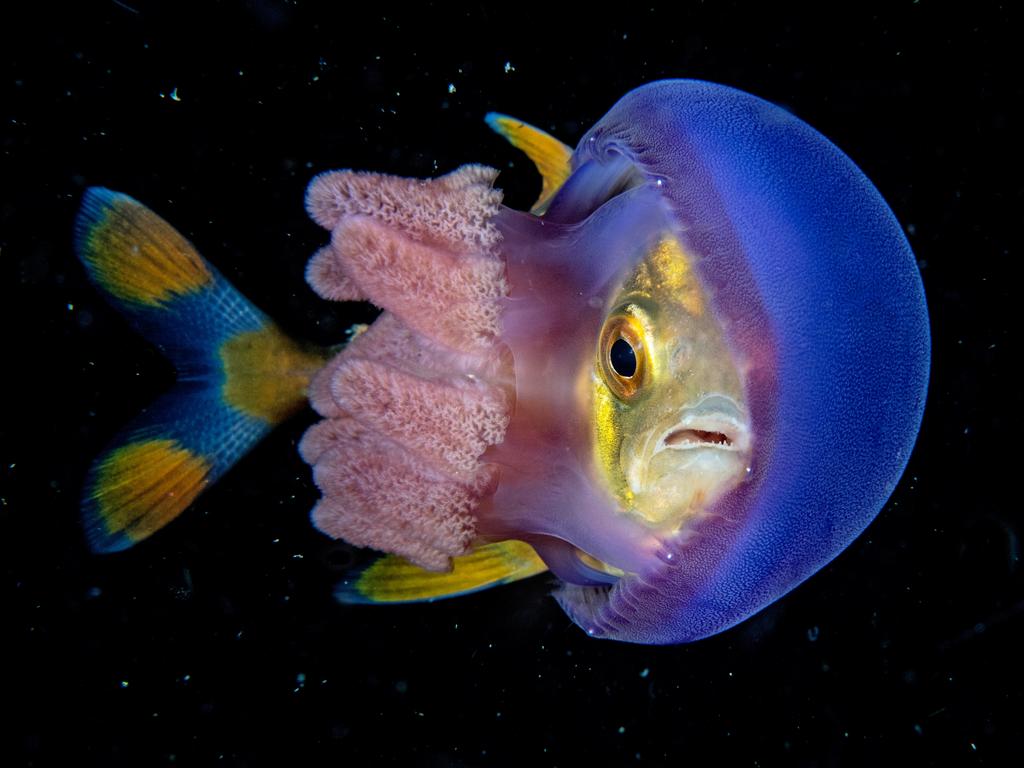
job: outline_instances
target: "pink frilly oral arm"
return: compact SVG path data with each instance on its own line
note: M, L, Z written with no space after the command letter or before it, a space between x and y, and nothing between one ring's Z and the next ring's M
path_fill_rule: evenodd
M326 172L313 179L307 191L306 206L311 218L326 229L332 231L347 218L354 216L370 217L415 242L434 243L457 254L491 253L501 237L491 221L501 206L502 194L492 186L499 172L486 166L468 165L437 179L412 179L365 172L343 171Z
M437 180L415 180L346 171L323 174L312 181L306 198L311 217L332 232L331 244L321 249L310 262L306 278L322 297L338 300L368 300L385 310L369 329L359 335L322 370L310 386L310 402L325 419L307 432L299 449L314 468L314 479L324 495L312 514L315 524L329 535L403 556L427 569L444 570L452 557L468 551L477 534L474 511L481 499L494 492L496 469L479 461L486 448L502 442L511 412L511 360L499 341L499 300L507 293L504 264L495 252L500 236L492 222L502 196L491 187L497 171L470 165Z

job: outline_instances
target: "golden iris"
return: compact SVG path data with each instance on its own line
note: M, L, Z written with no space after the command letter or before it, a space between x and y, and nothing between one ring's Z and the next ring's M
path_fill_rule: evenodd
M625 312L617 312L609 316L601 333L599 347L600 365L603 377L609 387L616 397L624 401L632 400L641 390L646 381L648 370L647 350L644 338L644 329L638 320Z

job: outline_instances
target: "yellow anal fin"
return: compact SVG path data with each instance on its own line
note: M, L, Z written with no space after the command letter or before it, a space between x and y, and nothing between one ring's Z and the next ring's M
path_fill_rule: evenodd
M485 119L489 126L518 149L522 150L535 165L542 177L542 188L540 196L530 212L540 216L546 209L552 198L571 173L571 163L572 149L541 129L506 115L490 112Z
M364 570L339 584L335 595L340 602L354 604L376 604L430 601L458 596L523 579L546 571L547 567L529 544L515 539L481 546L469 554L453 558L453 567L450 572L442 573L427 571L399 557L388 555L377 560Z

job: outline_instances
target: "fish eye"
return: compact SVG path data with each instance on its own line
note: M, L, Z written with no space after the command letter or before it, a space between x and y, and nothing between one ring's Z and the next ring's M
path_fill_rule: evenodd
M647 364L643 328L638 320L630 315L623 312L611 315L606 322L600 337L599 364L604 381L619 399L628 401L637 395L645 383Z
M637 366L637 362L635 353L632 347L626 339L619 337L612 345L609 355L609 361L612 369L615 373L624 378L630 378L635 374Z

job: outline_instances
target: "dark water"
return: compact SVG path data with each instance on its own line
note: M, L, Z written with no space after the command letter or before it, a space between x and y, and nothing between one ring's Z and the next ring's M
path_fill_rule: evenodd
M1019 16L996 7L948 13L927 2L793 14L774 8L756 16L732 4L661 3L559 14L525 6L451 12L427 3L401 13L372 2L347 13L298 2L178 4L128 0L59 6L35 3L3 11L1 284L4 349L0 473L4 671L3 765L137 765L545 765L699 765L706 755L725 765L1017 765L1023 754L1024 571L1020 563L1021 505L1015 490L1022 391L1009 366L1020 359L1019 292L1020 153ZM737 86L788 107L847 151L887 197L919 257L934 324L934 368L925 424L906 475L877 521L834 563L774 606L727 633L686 647L637 647L587 639L555 606L544 578L433 606L368 609L335 605L330 586L355 554L313 531L306 516L317 494L293 446L313 417L304 414L278 431L164 533L124 555L96 559L87 553L77 527L77 496L88 458L172 379L171 369L90 288L70 249L70 224L84 186L103 184L143 199L183 230L242 291L299 337L334 343L349 323L373 317L365 308L332 306L315 298L301 278L306 259L326 238L302 211L303 190L312 173L341 166L425 176L473 161L497 165L510 203L528 206L539 184L527 161L486 129L480 118L492 108L524 118L573 143L623 92L666 75L697 77Z

